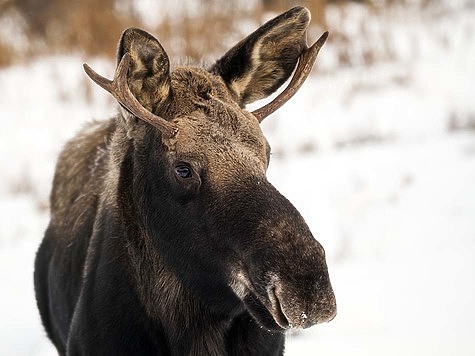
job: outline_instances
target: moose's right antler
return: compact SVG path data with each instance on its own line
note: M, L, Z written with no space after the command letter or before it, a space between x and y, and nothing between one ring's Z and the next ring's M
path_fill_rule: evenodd
M277 110L295 94L304 82L310 73L319 51L325 42L328 36L328 30L321 35L321 37L309 48L306 46L300 55L298 65L290 82L286 88L272 101L264 106L252 112L252 113L260 123L268 116Z
M130 66L131 58L130 54L126 53L122 58L115 73L113 82L110 80L98 74L84 62L83 66L86 73L93 81L107 91L121 104L134 115L140 119L154 126L166 137L172 137L177 133L178 129L174 124L152 113L142 106L130 90L127 79L128 71Z

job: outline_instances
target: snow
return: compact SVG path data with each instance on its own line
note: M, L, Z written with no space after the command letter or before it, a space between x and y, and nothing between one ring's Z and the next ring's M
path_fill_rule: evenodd
M475 288L475 271L473 259L475 248L475 184L475 143L473 134L463 135L398 145L385 144L377 149L369 147L314 157L293 159L273 169L288 172L288 176L279 182L282 192L290 198L307 219L312 230L326 248L330 271L338 305L338 316L330 323L310 330L293 338L288 347L288 354L302 355L305 349L314 349L325 355L371 355L375 354L444 355L450 354L469 355L475 350L471 341L474 329L475 310L472 305ZM292 189L301 174L301 167L314 165L310 194L297 193Z
M418 12L414 3L368 21L365 30L375 42L383 29L394 56L367 65L359 55L366 44L357 41L349 45L357 58L345 67L336 60L339 46L331 41L322 49L317 68L296 96L273 116L264 120L263 129L274 149L268 179L299 209L317 238L326 249L329 269L338 304L338 315L332 322L289 334L286 355L473 355L475 275L475 154L475 5L469 1L441 2ZM0 279L0 355L50 355L55 353L42 328L34 299L32 275L34 255L48 221L48 197L56 157L65 141L90 119L110 116L115 111L113 102L101 89L90 84L82 70L83 58L73 55L42 58L0 71L1 94L0 99ZM373 15L359 7L354 7L339 17L335 8L329 22L346 21L347 32L357 37L360 30L355 20ZM101 74L113 74L113 63L87 58L88 62Z

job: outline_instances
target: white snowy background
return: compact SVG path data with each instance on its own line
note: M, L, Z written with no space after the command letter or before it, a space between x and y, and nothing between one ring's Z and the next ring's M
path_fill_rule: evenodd
M376 16L367 8L354 5L327 13L329 30L336 26L352 40L347 45L352 64L344 67L337 60L342 45L331 37L321 52L314 71L298 94L277 113L263 123L263 129L274 150L268 178L302 213L316 237L326 249L330 274L338 303L338 315L332 322L288 335L287 355L475 355L475 149L475 3L471 1L437 1L422 10L410 1L404 6L397 6ZM40 58L29 63L0 70L0 355L54 355L55 351L45 336L35 304L32 279L34 255L48 222L48 198L56 158L64 142L91 118L107 118L115 112L115 103L99 88L91 85L82 71L83 56L72 55ZM376 52L382 46L394 55L369 63L359 56L366 51L360 46L368 46ZM113 73L113 63L102 59L86 58L101 73Z

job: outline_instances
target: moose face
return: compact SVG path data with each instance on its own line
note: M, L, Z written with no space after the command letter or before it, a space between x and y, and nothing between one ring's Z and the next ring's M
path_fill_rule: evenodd
M138 147L148 146L141 154L145 178L140 182L149 188L143 190L144 214L148 214L145 230L152 236L158 253L185 285L204 301L211 309L228 315L240 313L245 309L264 327L274 330L308 326L332 319L336 312L336 305L327 270L324 249L313 237L305 222L293 205L265 179L271 150L258 123L293 95L308 74L318 51L325 39L325 34L311 49L306 48L305 33L310 20L308 9L297 7L268 22L227 52L209 71L193 67L178 67L171 73L167 54L156 39L141 30L131 29L125 31L119 44L117 73L113 82L99 76L85 65L86 72L93 80L110 92L121 104L121 124ZM246 104L269 95L288 79L300 57L300 62L290 86L274 102L252 114L243 108Z

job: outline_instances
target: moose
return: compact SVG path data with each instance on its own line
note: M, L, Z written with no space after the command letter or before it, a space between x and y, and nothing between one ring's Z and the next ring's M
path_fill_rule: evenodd
M37 303L46 332L60 355L283 355L286 329L304 328L333 319L336 314L336 303L328 273L324 249L315 239L297 209L266 180L266 172L270 157L270 149L259 124L294 95L309 74L319 51L328 36L325 32L313 46L307 47L306 36L311 14L305 7L296 7L269 21L234 46L210 67L178 66L171 71L167 54L157 39L143 30L132 28L123 31L118 47L116 72L112 81L100 76L85 64L84 69L92 80L111 94L119 102L117 115L109 120L90 123L64 147L57 163L50 200L51 218L35 260L34 281ZM246 110L245 105L273 94L294 73L286 88L270 103L252 112Z

